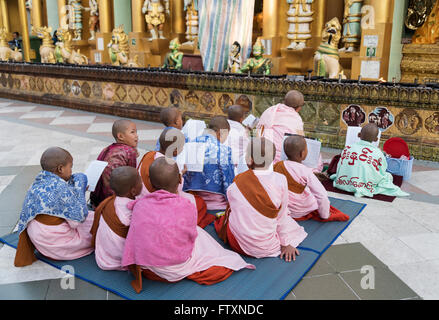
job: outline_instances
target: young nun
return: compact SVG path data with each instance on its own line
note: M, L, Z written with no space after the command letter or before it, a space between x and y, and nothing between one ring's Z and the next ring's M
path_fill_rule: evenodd
M172 107L165 108L161 110L160 115L160 120L165 126L164 132L165 131L166 131L173 128L177 129L181 131L183 127L183 122L182 113L178 108L171 106ZM160 151L160 140L161 139L157 140L156 145L155 151Z
M297 220L302 220L313 219L321 221L347 221L349 217L330 205L330 203L327 192L319 180L311 169L301 163L306 159L308 153L306 140L303 136L295 135L287 138L284 142L284 150L288 160L278 162L274 166L274 171L279 173L285 176L287 180L289 197L288 206L290 216Z
M34 252L36 248L42 255L55 260L71 260L83 257L93 252L89 230L93 222L94 213L88 211L85 196L88 181L86 175L81 173L72 174L73 159L70 153L62 148L53 147L46 150L42 155L40 162L42 170L38 175L26 195L20 215L18 227L19 238L14 265L20 267L32 264L36 259Z
M142 189L142 181L136 169L131 167L126 166L114 169L110 177L110 185L115 194L104 200L95 210L94 221L90 232L92 235L92 244L95 248L95 257L97 265L104 270L123 270L121 263L123 250L131 219L131 211L127 206L128 203L136 198L140 193Z
M408 196L409 194L403 191L397 186L393 184L393 178L391 174L387 172L387 162L383 152L371 143L378 141L379 128L374 124L368 124L364 126L359 134L361 140L355 144L346 146L342 153L340 160L337 167L337 172L330 177L334 181L333 186L342 190L354 193L356 197L364 197L362 196L372 197L378 194L382 194L390 196Z
M141 196L154 192L155 190L151 183L149 175L149 170L152 163L157 159L161 157L174 158L182 152L185 142L185 138L183 134L179 129L171 128L163 131L159 138L160 147L158 151L151 151L145 154L138 166L138 171L142 179L143 185ZM184 179L182 179L178 189L180 195L188 199L197 207L198 213L198 225L203 228L214 221L215 216L207 213L207 207L205 201L200 196L185 192L183 190ZM181 175L184 175L186 170L182 169Z
M291 90L286 95L283 102L269 108L263 112L258 123L257 127L259 131L259 136L264 137L272 141L276 147L275 163L280 161L285 132L286 133L293 134L304 135L304 123L299 113L305 102L303 94L295 90Z
M110 186L110 176L113 169L123 166L130 166L136 169L138 153L137 149L138 139L136 124L129 120L122 119L114 121L112 128L112 134L116 142L105 148L98 157L97 160L109 162L107 166L104 170L96 186L95 191L90 194L90 199L93 206L96 207L106 198L114 194L114 193Z
M169 282L176 282L186 278L201 284L209 285L224 281L234 272L244 268L255 269L253 265L247 264L237 253L225 249L220 245L203 229L197 226L197 211L194 205L188 200L178 195L178 186L180 182L180 176L177 164L171 159L163 157L154 161L150 168L150 180L156 191L130 203L128 207L132 209L132 218L123 253L122 265L129 268L134 274L136 279L131 284L138 294L142 289L142 275L148 279Z
M226 211L225 215L215 221L215 228L220 238L229 243L233 250L239 253L258 258L279 256L287 261L295 260L299 252L296 248L308 236L303 227L299 226L288 214L288 187L286 179L283 175L269 170L270 165L274 159L275 147L272 142L264 138L252 138L249 144L246 157L249 170L236 176L233 183L227 191L229 207Z
M226 193L227 189L233 181L234 175L234 166L232 162L232 153L231 148L223 144L226 140L230 130L230 126L227 120L224 116L216 116L211 119L208 127L203 134L192 141L201 144L205 145L204 161L203 172L194 172L188 171L185 176L184 185L183 190L193 192L204 199L208 210L225 210L227 206L227 202Z
M264 137L274 142L276 149L276 155L274 161L274 165L281 160L282 148L285 134L296 134L304 136L304 123L299 113L306 102L302 93L296 90L291 90L286 95L283 103L280 103L265 110L261 116L257 126L259 136ZM319 163L317 168L313 168L315 172L321 172L323 169L323 162L320 155Z

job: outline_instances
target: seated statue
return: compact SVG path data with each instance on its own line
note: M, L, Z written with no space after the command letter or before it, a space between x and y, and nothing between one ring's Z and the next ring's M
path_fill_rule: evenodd
M272 64L270 58L263 58L264 50L263 44L259 38L255 44L254 43L252 54L253 52L253 58L249 58L246 62L243 67L240 68L239 73L247 73L249 72L253 74L258 74L263 75L261 74L269 75L271 72Z
M235 41L232 46L229 56L229 60L228 65L226 72L231 73L238 73L241 66L241 46L239 42Z
M176 38L170 42L169 50L170 48L171 50L170 52L166 54L164 61L163 68L174 69L178 70L182 69L183 52L179 51L181 45L179 40Z

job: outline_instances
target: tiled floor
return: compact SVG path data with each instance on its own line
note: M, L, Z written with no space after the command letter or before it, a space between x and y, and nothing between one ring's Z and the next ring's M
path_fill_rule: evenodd
M286 299L439 299L439 195L439 164L416 160L411 181L403 183L403 189L411 193L409 197L389 203L331 193L330 196L366 203L365 209L326 252L289 295ZM43 150L54 145L70 150L74 159L74 171L84 171L91 160L95 160L100 151L112 141L111 126L116 117L49 106L0 99L0 235L9 233L14 229L25 193L39 170L39 159ZM5 246L0 249L0 299L119 299L117 295L75 278L75 290L62 290L60 284L65 274L40 261L24 268L13 268L14 249ZM152 148L163 127L161 124L135 120L140 136L139 155ZM374 288L364 288L364 279L370 272L374 273ZM323 159L330 159L338 150L323 149ZM372 270L362 270L366 266L371 266Z

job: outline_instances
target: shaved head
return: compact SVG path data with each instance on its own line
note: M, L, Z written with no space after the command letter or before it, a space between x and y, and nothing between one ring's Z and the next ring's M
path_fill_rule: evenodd
M71 154L67 150L57 147L51 147L44 151L42 155L40 160L40 164L43 170L51 172L54 172L60 165L64 166L73 161Z
M174 107L171 106L162 110L160 113L160 121L167 127L173 126L178 122L180 117L181 117L181 112L178 108Z
M302 93L296 90L290 90L286 95L284 100L284 104L292 108L296 109L302 107L304 104L304 97Z
M123 167L118 167L114 169L111 173L110 178L110 188L114 191L117 196L124 197L129 194L131 189L136 187L141 182L141 178L136 169L132 167L128 166L121 166Z
M263 137L255 137L257 138L252 138L247 148L246 153L246 161L248 165L254 167L251 169L257 168L268 169L275 158L276 150L275 146L273 142Z
M178 193L178 186L180 183L180 175L178 166L176 162L171 159L164 157L160 157L154 161L151 165L149 169L150 180L153 187L157 190L165 190L171 193Z
M233 105L229 107L227 111L228 115L228 119L231 120L235 121L240 122L243 120L245 113L244 109L242 106L238 105Z
M293 161L297 161L300 162L302 157L302 152L306 150L307 146L307 145L306 141L304 137L300 135L293 135L285 139L284 144L284 150L289 160Z
M379 129L378 128L376 124L370 123L363 127L359 135L360 139L366 141L370 142L374 142L378 140Z
M177 156L183 149L185 142L185 136L180 130L173 128L169 129L165 129L159 137L160 151L162 153L169 157Z
M230 130L230 125L227 120L226 117L222 116L215 116L210 120L208 128L216 132L217 132L221 130Z
M126 131L131 123L132 123L132 121L124 119L119 119L121 120L117 120L113 123L112 130L112 134L115 140L116 139L117 141L118 137L118 134L126 132Z
M229 134L230 130L230 125L225 116L214 116L210 121L206 132L212 135L216 136L216 137L221 143L225 142Z

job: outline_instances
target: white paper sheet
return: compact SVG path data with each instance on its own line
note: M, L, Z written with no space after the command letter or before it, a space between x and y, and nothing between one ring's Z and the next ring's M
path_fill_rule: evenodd
M361 131L362 127L350 127L352 126L348 127L346 137L346 141L345 146L354 144L360 141L361 140L358 136L358 135ZM381 131L379 131L378 140L378 141L372 143L374 146L378 148L381 136Z
M108 164L108 162L96 160L91 162L85 173L88 179L88 187L89 185L88 191L92 192L94 191L97 184L102 173Z
M186 162L186 143L184 147L183 146L183 151L179 154L174 159L176 162L179 168L179 171L182 172L184 168L184 166Z
M301 163L303 164L310 168L317 168L319 164L320 155L321 147L321 142L316 140L310 139L305 138L305 139L307 143L308 153L307 158ZM287 156L286 155L282 144L281 162L282 161L287 160ZM285 139L291 135L286 134L283 141L285 141Z
M204 143L189 142L185 144L185 156L184 154L185 162L188 171L195 172L203 172L205 157L205 151L206 147Z
M243 120L242 124L252 129L254 128L259 120L259 118L256 118L254 115L250 114L247 118Z
M321 147L321 142L316 140L306 139L305 139L307 143L308 153L307 158L301 163L304 165L310 168L317 168L319 164L320 155Z
M199 120L189 119L185 124L182 130L183 133L189 140L190 141L201 135L206 127L206 125L204 121Z
M366 60L361 62L361 77L367 79L379 79L380 75L380 61L372 61Z

